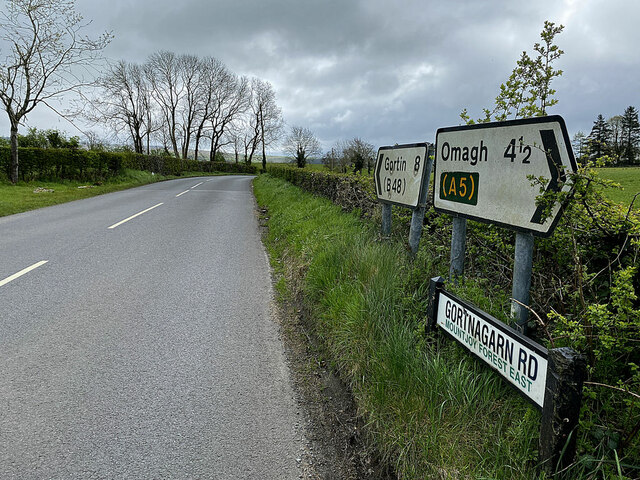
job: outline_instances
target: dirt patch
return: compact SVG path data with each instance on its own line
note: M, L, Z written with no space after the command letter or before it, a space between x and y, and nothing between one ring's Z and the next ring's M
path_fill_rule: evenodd
M304 308L300 309L288 300L279 306L282 335L299 403L307 415L307 434L310 445L310 462L314 467L314 471L307 473L307 478L315 478L327 480L358 480L362 479L383 480L396 478L387 466L381 464L374 449L364 441L362 419L357 415L357 411L351 392L330 367L325 359L322 346L309 325L309 315Z
M287 273L289 289L294 290L293 294L279 299L274 306L274 317L279 324L298 402L305 414L306 430L309 447L301 459L303 474L301 478L329 480L388 480L397 478L388 466L381 463L374 448L365 441L363 420L357 415L355 402L349 389L330 366L321 342L314 333L310 312L305 308L300 292L304 269L294 267L293 271ZM259 211L261 227L266 230L267 211L263 209ZM280 280L274 276L274 285Z

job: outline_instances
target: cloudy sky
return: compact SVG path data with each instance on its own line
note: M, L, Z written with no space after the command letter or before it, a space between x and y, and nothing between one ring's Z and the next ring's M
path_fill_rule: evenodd
M104 53L108 59L143 63L151 53L162 50L216 57L238 74L256 76L273 84L287 124L311 128L326 150L337 140L359 137L377 146L435 140L436 128L460 124L459 112L465 107L474 118L482 116L482 108L492 106L500 84L507 79L523 49L531 53L546 19L566 27L555 41L565 53L554 65L565 73L553 83L559 103L547 112L562 115L572 136L578 129L588 134L598 113L607 118L622 113L629 104L640 109L640 1L636 0L316 0L76 0L77 10L92 23L86 32L95 35L108 29L116 36ZM44 111L44 106L29 116L27 124L41 128L58 128L74 135L79 134L71 125ZM0 117L0 128L8 134L8 121Z

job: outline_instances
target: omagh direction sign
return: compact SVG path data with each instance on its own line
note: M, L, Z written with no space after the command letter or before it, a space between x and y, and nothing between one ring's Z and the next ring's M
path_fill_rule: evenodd
M452 337L496 371L514 387L538 406L543 408L547 375L547 350L498 320L443 290L437 293L436 324Z
M375 171L375 184L377 199L383 203L394 204L414 208L418 207L421 190L429 186L424 183L425 166L427 162L428 144L424 143L379 147Z
M548 213L535 200L541 195L540 186L532 184L532 178L547 178L546 190L568 192L572 189L567 175L576 171L576 165L565 124L561 116L548 116L528 119L443 128L437 130L434 193L434 207L439 211L496 224L542 236L550 236L559 217L561 206L556 203Z

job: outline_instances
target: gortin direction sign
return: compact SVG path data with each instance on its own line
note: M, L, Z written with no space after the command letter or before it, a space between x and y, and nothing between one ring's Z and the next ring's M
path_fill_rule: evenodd
M436 323L448 334L496 371L526 397L541 408L543 408L547 375L547 350L488 314L444 291L439 291Z
M532 177L547 179L546 191L569 192L572 188L567 175L576 171L576 165L564 121L559 115L527 119L443 128L437 130L436 141L434 204L436 210L532 233L539 236L547 236L551 234L560 216L561 205L557 203L548 212L535 201L541 194L539 185L532 185Z
M379 147L375 171L375 184L377 197L380 202L399 205L414 208L418 206L421 190L428 187L424 183L425 164L427 163L428 147L427 143Z

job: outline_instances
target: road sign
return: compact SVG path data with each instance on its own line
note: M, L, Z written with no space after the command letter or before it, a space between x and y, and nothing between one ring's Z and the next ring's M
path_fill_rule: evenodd
M546 213L544 207L536 204L536 199L541 195L540 186L532 184L532 178L543 177L548 180L546 191L569 192L571 188L568 174L576 171L576 165L564 121L559 115L527 119L444 128L438 129L436 137L436 148L434 204L437 211L455 214L472 219L496 224L542 236L550 236L560 216L561 205L556 204Z
M381 147L378 151L377 161L375 171L375 178L376 194L379 201L384 203L393 204L414 208L418 206L420 195L423 188L427 188L424 181L425 172L431 169L424 169L428 159L428 144L424 143L401 145Z
M523 395L542 409L544 402L548 363L548 350L527 338L495 318L445 291L438 291L436 324L452 337L496 371Z

